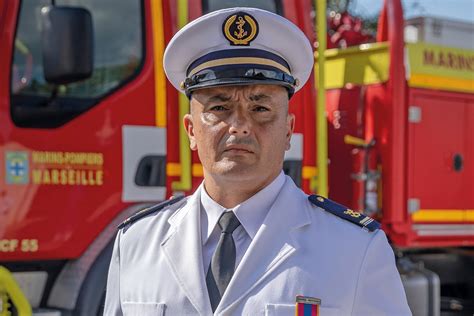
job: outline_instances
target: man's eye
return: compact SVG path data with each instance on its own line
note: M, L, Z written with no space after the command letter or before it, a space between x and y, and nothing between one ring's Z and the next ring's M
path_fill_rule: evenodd
M226 108L225 107L221 105L216 105L218 106L214 106L209 109L212 111L224 111L228 109Z
M254 107L253 111L260 112L265 112L270 110L267 107L263 106L257 106L255 107Z

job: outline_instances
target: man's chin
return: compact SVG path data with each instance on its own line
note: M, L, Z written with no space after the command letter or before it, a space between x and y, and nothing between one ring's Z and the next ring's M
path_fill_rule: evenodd
M223 176L231 176L239 178L246 178L250 175L255 174L255 162L235 160L227 160L217 164L214 169L214 173Z

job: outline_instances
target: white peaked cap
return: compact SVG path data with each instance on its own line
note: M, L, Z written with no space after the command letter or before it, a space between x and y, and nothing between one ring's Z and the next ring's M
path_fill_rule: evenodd
M165 51L164 58L164 67L167 77L176 89L189 95L193 90L216 86L256 84L275 84L287 87L291 95L300 89L307 81L313 67L314 58L312 48L305 34L294 24L282 16L260 9L254 8L239 7L215 11L200 17L186 25L172 38Z

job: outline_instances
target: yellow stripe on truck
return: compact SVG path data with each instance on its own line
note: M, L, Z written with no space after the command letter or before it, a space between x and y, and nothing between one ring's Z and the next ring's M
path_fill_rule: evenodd
M180 176L182 171L181 164L177 163L168 163L166 167L166 172L167 176Z
M317 176L318 172L317 173L317 168L313 166L303 166L302 169L302 178L305 179L310 179Z
M187 191L191 189L192 183L192 165L191 167L192 160L191 151L189 147L189 142L187 134L184 128L180 126L179 131L179 146L180 150L179 154L181 167L180 180L172 183L172 190L177 191ZM178 28L180 29L186 25L188 21L188 0L177 0L178 18ZM180 125L185 114L189 113L189 101L184 94L179 93L179 97L178 101L179 107L179 119L178 123Z
M151 3L152 25L153 35L153 45L155 89L155 124L159 127L166 127L166 79L163 67L164 41L163 16L162 5L162 0L152 0Z
M203 169L202 165L198 163L194 163L192 166L192 175L195 177L203 177Z
M412 218L413 222L474 222L474 210L444 209L422 209L412 214Z
M411 87L428 88L441 90L456 91L463 92L474 93L474 80L461 79L457 78L445 77L432 75L414 74L409 78L408 84Z

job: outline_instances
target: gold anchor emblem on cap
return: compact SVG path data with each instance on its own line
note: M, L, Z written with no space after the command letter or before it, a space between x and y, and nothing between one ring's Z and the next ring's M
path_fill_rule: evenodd
M239 12L231 15L223 22L223 31L224 35L229 41L231 45L238 46L248 46L252 40L254 40L258 33L258 24L256 20L249 14L243 12Z
M249 33L243 29L243 27L245 24L246 23L242 16L239 16L238 19L239 20L235 23L237 24L237 28L239 31L240 32L234 31L234 35L239 39L241 39Z

